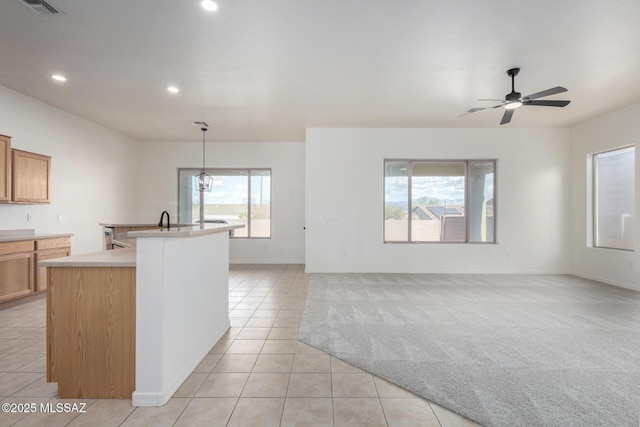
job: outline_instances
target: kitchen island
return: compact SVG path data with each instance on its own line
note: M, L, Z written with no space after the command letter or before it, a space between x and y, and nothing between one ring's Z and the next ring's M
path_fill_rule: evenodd
M95 253L42 262L39 266L48 267L49 290L47 296L47 382L58 382L59 397L76 398L131 398L134 406L163 406L229 327L228 302L229 230L242 227L238 225L212 224L201 227L177 227L166 229L129 232L127 237L137 239L135 247Z

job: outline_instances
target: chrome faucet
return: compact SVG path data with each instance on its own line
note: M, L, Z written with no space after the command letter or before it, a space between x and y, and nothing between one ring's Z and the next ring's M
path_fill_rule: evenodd
M158 224L159 227L162 227L165 214L166 214L167 220L167 229L170 229L170 216L168 212L166 210L162 212L160 220Z

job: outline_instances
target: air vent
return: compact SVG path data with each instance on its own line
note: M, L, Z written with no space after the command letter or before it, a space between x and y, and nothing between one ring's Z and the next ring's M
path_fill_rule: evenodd
M40 15L47 15L64 14L64 12L60 9L43 0L16 0L21 4L25 6L34 13Z

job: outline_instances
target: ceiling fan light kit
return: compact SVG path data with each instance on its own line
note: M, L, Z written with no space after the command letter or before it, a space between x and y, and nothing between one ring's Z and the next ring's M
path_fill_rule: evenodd
M520 68L507 69L507 75L511 78L512 88L510 93L505 96L505 100L499 104L494 106L481 108L471 108L461 115L461 116L495 108L504 107L505 111L501 120L500 125L506 124L510 122L515 109L524 106L541 106L564 107L571 102L568 100L546 100L536 101L536 99L560 93L567 92L566 88L558 86L526 96L522 97L520 92L515 92L515 77L519 74ZM485 101L492 99L481 99Z

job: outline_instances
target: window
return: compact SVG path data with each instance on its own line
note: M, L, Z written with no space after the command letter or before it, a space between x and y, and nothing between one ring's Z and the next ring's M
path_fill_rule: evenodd
M467 160L445 161L423 160L385 160L384 201L384 241L392 243L407 242L480 242L491 243L495 242L495 160Z
M593 166L594 212L593 216L594 234L594 246L604 248L634 250L634 210L635 198L634 181L635 147L627 147L593 155Z
M233 237L256 238L270 238L271 196L271 169L206 169L207 173L213 178L213 187L211 191L202 193L202 204L205 223L225 222L232 224L242 224L246 227L233 230ZM196 223L200 222L201 194L197 189L196 176L200 173L200 169L178 169L179 183L179 221L183 223Z

